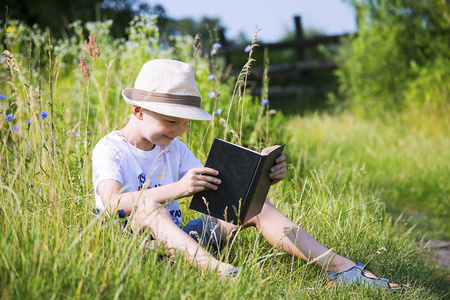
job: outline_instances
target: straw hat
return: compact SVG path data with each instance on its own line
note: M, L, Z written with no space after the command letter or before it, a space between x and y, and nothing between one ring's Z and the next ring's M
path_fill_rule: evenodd
M122 95L127 103L161 114L185 119L196 120L211 120L212 116L201 108L201 100L200 95L192 68L189 64L178 61L166 59L156 59L149 61L143 65L137 78L136 79L134 88L127 88L122 91Z

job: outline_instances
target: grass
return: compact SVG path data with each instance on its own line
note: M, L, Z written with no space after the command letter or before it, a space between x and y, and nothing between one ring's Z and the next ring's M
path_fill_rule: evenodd
M431 264L415 241L420 234L406 228L392 210L391 205L401 208L407 202L424 213L433 215L440 212L439 199L448 194L444 179L435 179L448 169L448 121L444 118L433 119L436 115L423 116L420 123L409 121L415 114L411 112L385 120L363 120L347 112L334 116L323 114L290 119L270 110L244 93L245 71L241 77L221 82L222 71L215 58L195 58L191 38L177 40L179 48L163 47L148 49L146 41L155 39L155 32L148 30L125 41L110 41L102 24L97 24L96 36L102 55L95 61L86 56L82 40L64 41L68 51L46 53L38 44L12 35L18 30L9 30L10 49L15 49L2 70L0 87L5 98L1 100L1 115L13 114L12 121L3 120L0 124L1 139L0 212L1 233L0 246L0 299L42 298L59 299L112 299L145 298L178 299L204 298L219 299L294 299L301 298L344 299L389 298L422 299L444 299L450 295L444 272ZM99 138L124 124L128 111L120 96L121 88L131 85L142 63L156 57L177 58L194 64L205 109L211 112L219 108L223 111L210 123L195 122L182 139L203 162L214 136L224 137L256 149L283 141L291 164L288 179L271 189L269 196L279 209L329 248L354 260L366 262L374 273L402 284L406 289L399 295L362 288L336 288L325 283L323 271L273 249L253 228L240 232L232 245L216 255L243 268L242 275L227 281L210 272L202 272L178 254L173 258L160 259L161 251L148 249L145 235L130 234L110 219L92 213L94 199L92 189L90 152ZM425 189L429 206L420 206L420 201L408 199L412 186ZM82 78L76 58L83 53L92 74L88 81ZM184 199L181 203L185 222L199 215L187 208L188 202ZM434 222L442 224L447 215L438 215ZM38 118L43 109L50 115L46 118ZM212 81L206 79L212 71L217 77ZM435 159L431 164L426 156L429 152ZM426 171L413 173L418 165ZM216 96L210 99L207 94L213 90ZM11 131L14 125L20 125L19 130ZM25 125L25 120L33 120L31 125Z
M396 217L396 221L412 229L414 237L427 239L431 238L450 239L450 226L447 221L450 217L450 205L449 201L450 189L448 182L450 175L450 137L449 132L450 124L448 110L444 109L439 112L428 113L414 109L382 119L369 120L360 118L348 112L336 116L322 115L311 115L292 119L287 126L291 148L290 157L294 162L301 178L316 170L320 172L337 187L357 184L361 188L374 191L378 194L379 200L385 203L390 214Z

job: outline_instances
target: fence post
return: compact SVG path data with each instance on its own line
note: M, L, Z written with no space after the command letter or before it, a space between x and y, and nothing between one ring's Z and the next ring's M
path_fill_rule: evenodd
M294 18L296 34L296 39L298 40L302 40L304 39L303 30L301 22L301 17L299 16L295 16ZM304 47L298 47L297 50L297 56L299 61L304 61L306 58L305 51Z
M299 40L303 40L304 38L303 29L300 16L295 16L294 18L296 34L296 39ZM304 62L306 59L306 54L305 47L299 46L297 49L297 57L299 62ZM298 71L298 75L299 77L301 82L305 83L308 79L308 71Z

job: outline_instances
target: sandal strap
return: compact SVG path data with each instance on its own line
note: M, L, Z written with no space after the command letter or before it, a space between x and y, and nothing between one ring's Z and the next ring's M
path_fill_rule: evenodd
M222 278L226 278L235 277L239 275L241 271L241 268L236 266L237 267L231 267L224 272L220 277Z
M385 278L370 278L364 275L365 266L362 262L358 262L355 266L345 271L341 272L337 272L327 271L326 275L327 279L332 280L336 280L339 284L344 286L356 284L367 284L375 286L382 286L389 289L389 280Z

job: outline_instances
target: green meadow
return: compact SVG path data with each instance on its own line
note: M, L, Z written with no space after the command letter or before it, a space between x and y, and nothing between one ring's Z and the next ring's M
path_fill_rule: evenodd
M6 42L0 72L0 114L0 166L0 299L190 299L365 299L369 298L444 299L450 296L447 270L440 269L429 258L431 254L421 246L422 242L432 238L449 240L450 119L448 102L438 107L409 107L400 111L379 113L369 117L350 109L290 116L276 109L275 98L266 106L259 97L251 97L246 88L254 51L259 51L255 38L247 61L239 74L229 76L218 55L202 56L192 37L176 37L171 45L162 44L153 18L141 16L130 25L127 39L112 39L109 33L110 22L88 23L84 29L79 23L72 24L76 36L58 41L50 39L48 33L12 20L2 28L0 33ZM402 285L403 291L397 294L365 287L338 287L325 282L323 271L280 252L266 243L255 229L240 231L235 240L216 255L225 261L241 266L243 271L238 277L226 280L192 266L179 253L172 257L160 257L165 249L148 247L148 234L131 234L104 215L95 215L90 152L101 137L125 124L131 110L120 96L123 88L132 86L142 64L153 58L170 58L188 62L194 67L204 109L215 115L211 122L193 122L182 139L203 163L215 136L258 150L273 144L284 143L289 165L287 179L271 188L269 198L279 209L329 248L353 260L368 263L368 268L377 275ZM188 210L189 199L180 199L185 221L198 217L198 213ZM94 34L96 41L83 36L83 29ZM269 78L263 78L266 93Z

